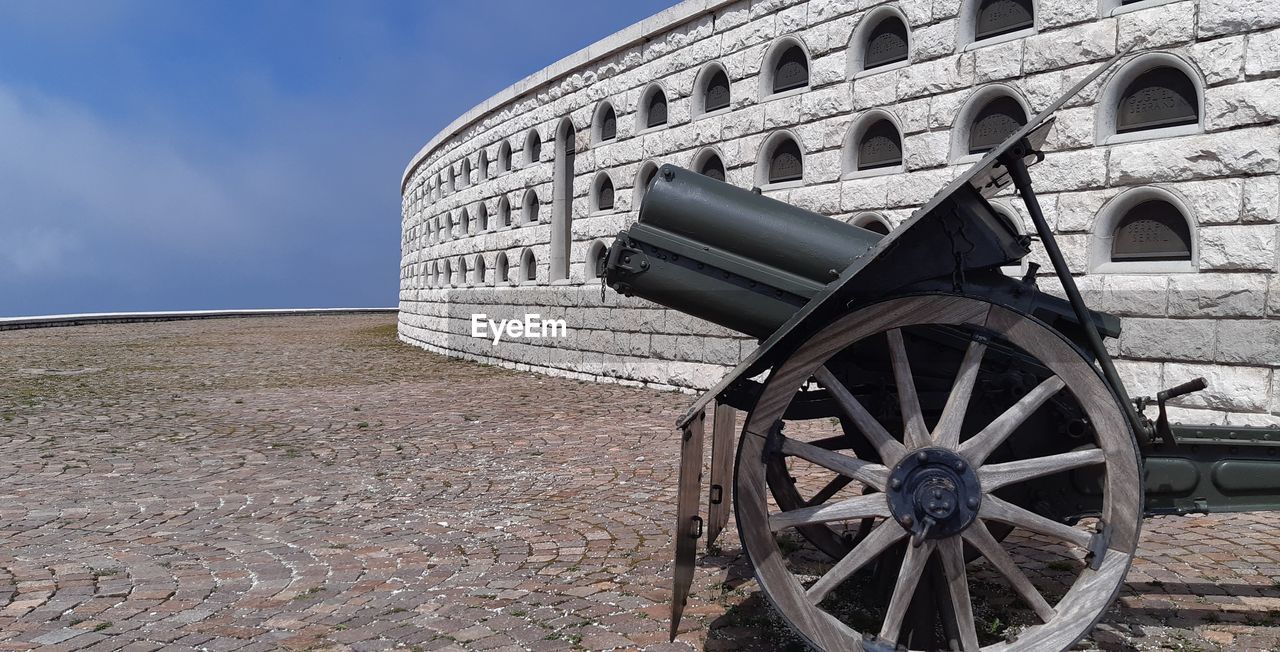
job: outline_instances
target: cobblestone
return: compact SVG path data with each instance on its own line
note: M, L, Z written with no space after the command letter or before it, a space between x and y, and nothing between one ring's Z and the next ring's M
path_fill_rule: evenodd
M395 342L393 321L385 315L228 320L66 328L0 333L0 623L0 650L223 650L320 649L359 650L778 649L791 643L758 591L731 526L720 542L721 553L702 559L683 629L675 645L666 642L676 449L672 425L688 396L522 374L439 357ZM1280 642L1280 517L1255 513L1150 521L1121 599L1086 646L1113 649L1272 649Z

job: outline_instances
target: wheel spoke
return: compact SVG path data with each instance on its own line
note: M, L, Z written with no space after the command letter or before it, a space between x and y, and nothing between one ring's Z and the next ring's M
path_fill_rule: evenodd
M905 537L907 532L893 520L889 519L883 521L846 555L834 565L813 585L807 590L807 596L811 603L816 605L826 597L828 593L895 543Z
M840 380L825 367L821 365L814 374L820 384L827 389L848 417L870 442L886 465L896 464L905 454L905 447L891 436L885 428L869 413Z
M887 333L894 375L899 397L900 408L904 427L904 441L909 450L931 445L931 438L926 427L909 361L900 329L891 329Z
M825 503L829 500L842 489L850 484L854 479L843 475L837 475L815 495L806 502L806 506L813 506Z
M890 513L885 495L878 493L843 500L838 502L774 513L769 516L769 528L775 532L790 527L873 517L889 517Z
M918 583L935 546L935 541L927 541L918 547L911 545L906 545L906 551L898 577L898 582L893 592L879 636L883 639L896 642L904 619Z
M989 494L983 497L979 513L980 518L1002 522L1019 527L1072 544L1088 551L1091 536L1087 533L1039 515Z
M972 545L1004 576L1011 586L1037 614L1043 622L1047 622L1053 618L1056 612L1021 570L1011 556L1007 553L982 521L975 521L963 534L963 538Z
M981 431L960 445L959 452L967 457L972 465L981 465L992 452L1011 435L1014 430L1023 423L1046 401L1061 390L1064 386L1063 380L1056 376L1052 376L1041 383Z
M967 652L975 651L979 649L973 610L968 586L962 542L960 536L953 536L939 541L938 550L941 558L944 574L963 648Z
M961 427L969 405L979 369L987 347L983 342L973 341L969 346L958 372L946 404L934 430L933 437L935 445L951 449L958 447Z
M978 469L983 491L990 492L1007 485L1032 479L1075 468L1103 463L1106 457L1101 449L1096 448L1086 450L1070 452L1004 463L987 465Z
M782 448L783 454L795 456L864 483L880 491L885 491L889 469L881 464L872 463L828 450L800 441L784 437Z
M826 450L842 450L850 448L848 435L843 434L837 435L809 441L810 444Z

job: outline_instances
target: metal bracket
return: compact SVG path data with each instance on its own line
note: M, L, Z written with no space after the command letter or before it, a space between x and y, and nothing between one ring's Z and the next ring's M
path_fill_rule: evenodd
M694 539L699 539L703 536L704 522L700 516L691 516L691 523L696 524L696 529L690 533L690 537Z
M1112 534L1111 526L1100 519L1097 525L1097 529L1090 539L1088 546L1088 553L1089 567L1093 570L1098 570L1108 549Z
M1208 383L1202 376L1192 380L1169 389L1158 392L1156 397L1158 408L1158 415L1155 427L1155 432L1167 446L1173 447L1177 445L1177 441L1173 434L1169 424L1166 408L1166 403L1169 399L1205 389Z
M648 258L640 249L629 246L619 246L611 249L607 267L614 268L630 274L638 274L648 270L650 266Z
M882 639L875 635L869 633L865 633L861 642L862 648L865 652L892 652L907 651L907 647L893 642Z
M784 438L782 434L783 424L780 419L770 428L765 440L761 456L762 464L768 464L771 459L782 454L783 442Z
M720 505L723 501L723 487L718 484L711 484L709 491L709 500L712 505Z

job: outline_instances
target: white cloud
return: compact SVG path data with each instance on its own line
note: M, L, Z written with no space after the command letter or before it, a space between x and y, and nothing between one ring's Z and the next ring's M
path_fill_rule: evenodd
M6 231L5 237L0 241L0 270L8 270L22 277L38 277L43 278L60 275L62 271L72 266L75 255L82 245L81 241L73 234L61 230L37 226Z
M0 228L9 230L24 226L54 224L64 229L82 233L90 231L124 241L147 242L179 247L201 247L231 237L238 237L250 222L215 171L202 166L196 153L178 150L165 133L143 132L109 124L77 106L0 87L0 196L6 197L4 210L0 215Z

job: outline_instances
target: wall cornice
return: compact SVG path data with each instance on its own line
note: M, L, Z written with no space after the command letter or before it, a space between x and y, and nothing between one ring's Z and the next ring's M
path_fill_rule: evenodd
M521 96L568 75L576 70L638 44L643 43L682 24L734 3L739 0L686 0L610 35L522 79L470 109L435 135L414 155L402 175L401 190L402 195L415 169L429 154L448 139Z

